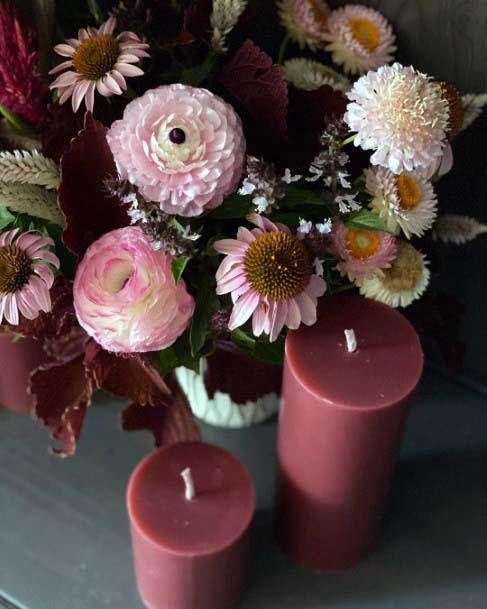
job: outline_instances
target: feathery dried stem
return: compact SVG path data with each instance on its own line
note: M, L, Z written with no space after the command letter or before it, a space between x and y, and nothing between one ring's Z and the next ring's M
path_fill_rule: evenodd
M63 215L57 204L57 193L47 190L40 186L29 184L11 184L0 181L0 205L8 207L10 211L18 213L24 213L34 217L40 218L64 227L65 220Z
M36 151L31 152L24 150L21 151L17 150L13 152L0 152L0 181L9 183L28 184L43 186L49 189L57 189L59 185L60 179L59 169L55 162Z
M445 243L452 243L457 245L461 245L473 240L479 235L487 233L487 225L481 223L477 220L471 217L453 214L445 214L439 218L434 227L433 234L433 239L441 241Z
M220 52L226 52L226 37L234 28L245 9L247 4L247 0L213 0L213 8L210 20L213 33L211 43L213 49Z

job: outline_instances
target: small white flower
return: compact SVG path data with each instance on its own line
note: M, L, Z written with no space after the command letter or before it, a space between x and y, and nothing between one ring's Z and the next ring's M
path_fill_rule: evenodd
M315 226L317 230L318 230L320 234L329 234L332 230L333 225L331 217L327 219L324 219L323 223L317 223Z
M339 182L342 187L347 189L351 188L351 184L349 180L347 178L351 175L347 172L341 171L339 171L337 175L337 178Z
M264 213L266 212L268 208L272 206L272 202L268 201L264 196L258 196L253 198L253 201L252 201L256 208L256 211L260 214Z
M359 211L362 207L355 199L358 193L351 193L353 194L340 195L335 198L335 201L338 205L340 213L349 213L352 211Z
M287 184L290 184L297 181L301 180L302 176L303 175L292 175L292 174L289 168L286 168L284 174L281 180Z
M315 182L319 180L323 175L323 170L319 168L312 164L309 168L309 172L314 175L312 175L306 178L306 181L311 182Z
M324 267L322 262L319 258L315 258L313 262L313 267L316 275L320 276L318 277L323 277L324 273Z
M246 178L243 181L242 185L238 192L239 194L244 196L252 194L256 189L256 185L251 182Z
M297 229L297 233L298 237L302 239L311 232L313 225L311 221L307 221L303 219L299 219L299 225Z

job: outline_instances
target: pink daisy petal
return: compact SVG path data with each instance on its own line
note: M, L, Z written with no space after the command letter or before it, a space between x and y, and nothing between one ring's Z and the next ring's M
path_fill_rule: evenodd
M322 296L326 292L327 286L326 281L322 278L314 274L311 278L309 283L305 290L308 295L313 298L318 298Z
M113 70L109 73L112 77L117 83L122 90L126 90L127 86L126 81L123 75L121 75L118 71L114 70Z
M31 300L24 290L17 294L17 302L18 308L21 314L26 318L32 320L37 318L39 314L39 310L35 303L33 304Z
M62 88L71 86L77 83L80 79L80 75L73 71L69 71L60 75L50 86L51 89L56 88Z
M98 91L101 95L105 97L109 97L113 94L109 88L107 86L101 78L100 80L96 81L96 87Z
M105 34L112 35L116 27L116 22L117 24L116 18L112 16L110 16L108 20L99 28L99 34L103 35Z
M16 294L9 294L4 297L5 301L4 316L8 323L12 325L19 325L19 313L16 301Z
M72 107L74 112L77 112L90 85L90 81L80 81L75 87L73 91L72 100Z
M71 96L73 92L74 88L74 86L65 89L61 95L59 99L59 104L61 105L65 103Z
M53 265L58 270L60 266L60 262L57 256L53 253L47 250L43 250L41 255L35 257L38 258Z
M54 51L58 54L65 57L73 57L75 50L72 46L64 43L63 44L59 44L54 47Z
M264 302L260 302L258 306L254 312L252 320L252 328L253 334L257 337L261 336L264 330L266 324L267 314L267 307Z
M96 87L96 83L92 82L91 84L90 82L88 89L86 93L85 101L86 107L88 111L93 112L94 106L94 95Z
M38 305L40 309L47 313L51 310L51 300L49 290L43 280L39 277L35 275L32 275L29 280L29 282L24 289L29 292L33 297Z
M295 297L296 303L298 304L301 314L302 322L306 325L310 326L315 324L317 316L316 309L316 305L310 297L304 292L299 295Z
M49 289L51 288L54 282L54 274L48 266L41 264L36 264L32 266L32 270L43 280Z
M238 240L246 242L246 243L250 243L256 239L256 236L250 231L247 228L243 227L239 227L238 231L237 232L237 238Z
M288 304L286 300L276 302L273 313L271 321L270 338L269 337L270 342L274 342L277 339L283 328L288 314Z
M299 307L297 303L293 298L288 301L288 312L286 320L286 326L291 329L296 329L300 326L301 322L301 312Z
M235 290L248 283L247 277L245 272L241 272L236 276L226 280L219 283L216 289L216 294L221 295L229 293Z
M118 71L124 76L131 77L142 76L144 73L142 69L138 67L131 64L127 64L118 62L114 65L114 69Z
M66 69L70 68L73 64L72 60L68 60L68 61L63 62L58 65L49 71L49 75L53 75L58 73Z
M224 239L215 242L213 246L218 253L230 255L237 254L245 254L248 246L247 244L240 242L234 239Z
M233 308L228 327L231 331L241 326L251 317L259 303L260 296L254 289L238 299Z
M241 265L241 259L237 257L227 256L221 263L216 273L215 277L217 282L221 280L225 277L227 273L237 265Z

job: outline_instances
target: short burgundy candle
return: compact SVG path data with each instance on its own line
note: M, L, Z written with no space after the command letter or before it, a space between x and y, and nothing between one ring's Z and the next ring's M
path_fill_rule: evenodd
M365 556L376 536L402 436L408 402L420 378L423 366L423 355L418 337L412 325L396 310L368 299L346 296L339 296L320 300L317 324L290 332L287 341L278 440L278 457L279 467L276 518L278 539L284 550L297 561L313 569L328 571L348 568ZM356 352L348 352L344 329L354 329L358 346Z
M139 592L146 606L151 609L230 609L237 605L244 587L248 565L249 529L255 506L253 483L245 467L224 449L200 442L184 442L157 450L142 461L132 474L128 487L127 500L131 529L136 576ZM190 467L196 494L192 500L185 499L185 485L180 472Z

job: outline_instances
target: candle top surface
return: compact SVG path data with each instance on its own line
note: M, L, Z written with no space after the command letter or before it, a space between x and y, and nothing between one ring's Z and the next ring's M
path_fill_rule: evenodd
M242 535L249 525L254 514L255 502L253 483L245 467L226 450L203 442L183 442L156 450L145 458L134 471L129 482L127 493L127 506L132 524L143 535L154 543L173 553L193 556L210 554L228 547ZM190 467L196 493L192 500L185 499L185 485L180 472Z
M303 326L289 333L286 343L286 362L296 377L306 389L325 401L345 407L369 409L378 409L400 402L410 396L420 379L423 367L423 354L417 333L408 320L395 309L369 299L351 296L335 296L319 300L317 324L310 326ZM348 352L344 329L354 329L358 348L353 352Z

